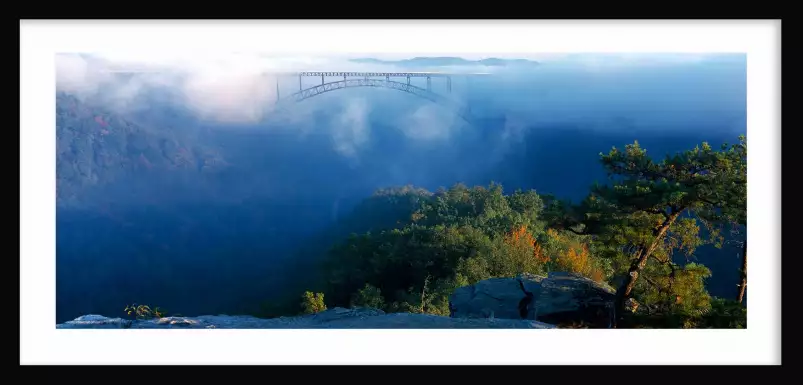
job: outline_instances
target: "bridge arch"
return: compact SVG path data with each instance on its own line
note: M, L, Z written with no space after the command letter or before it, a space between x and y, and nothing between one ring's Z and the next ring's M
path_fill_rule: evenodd
M296 92L288 96L277 100L277 105L284 106L290 103L298 103L316 96L341 89L365 87L384 88L405 92L447 108L455 112L455 114L468 123L473 124L474 120L467 107L451 99L438 94L424 88L407 83L398 82L387 79L380 79L363 78L359 79L346 79L338 81L319 84Z

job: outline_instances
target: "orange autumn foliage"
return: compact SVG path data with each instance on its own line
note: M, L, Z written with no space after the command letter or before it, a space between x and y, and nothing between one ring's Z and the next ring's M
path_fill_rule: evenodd
M518 228L513 230L507 237L507 244L515 244L519 242L526 242L526 244L531 245L535 244L535 239L529 234L527 230L526 225L523 225Z
M558 256L555 260L556 263L561 269L580 274L596 281L602 281L604 277L602 271L593 265L591 260L587 244L571 245L566 252Z
M598 269L592 269L591 273L589 278L597 282L603 282L604 280L604 275L602 271Z
M554 260L557 268L561 270L581 274L593 280L600 282L604 280L604 273L592 263L587 244L569 240L554 229L548 229L547 234L550 238L560 243L570 243L568 250L564 253L560 253Z
M537 244L534 244L534 256L537 261L541 263L545 263L549 261L551 259L546 255L545 255L540 245L540 244L535 243Z
M579 249L570 246L567 252L558 256L556 262L565 269L573 272L582 273L589 267L588 250L585 244L581 244Z
M545 263L549 261L549 257L544 254L541 246L537 242L535 238L527 231L526 225L523 225L512 231L506 240L508 244L512 246L516 245L520 245L523 243L533 248L533 256L539 263Z
M550 261L557 270L577 273L599 282L604 281L604 275L602 271L593 264L587 244L578 242L567 238L563 235L553 229L548 229L547 234L551 239L561 244L568 244L568 249L564 252L557 252L558 255L551 259L546 253L542 247L528 231L526 226L523 225L514 229L505 237L505 241L509 246L514 247L528 246L533 248L533 256L536 261L541 264L546 264Z

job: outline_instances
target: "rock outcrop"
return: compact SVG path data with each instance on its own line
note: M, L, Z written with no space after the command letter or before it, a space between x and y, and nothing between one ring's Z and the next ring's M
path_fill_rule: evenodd
M132 321L95 315L86 315L56 326L60 329L114 329L129 328L134 329L167 328L214 329L332 329L462 329L517 328L544 329L555 327L541 322L517 319L480 318L454 318L423 314L399 313L387 314L380 310L367 308L348 309L334 308L317 314L295 317L282 317L270 319L264 319L248 316L228 316L224 315L189 317L166 317L157 319Z
M57 325L57 328L200 328L257 329L327 328L341 329L427 329L530 328L540 329L564 326L579 326L601 328L610 327L613 316L615 290L609 286L575 274L554 272L544 276L524 274L514 278L494 278L456 289L450 297L450 317L425 314L395 313L388 314L379 309L365 308L346 309L336 308L306 316L265 319L248 316L230 316L226 315L187 317L169 317L133 321L96 315L88 315Z
M482 281L475 284L459 288L450 297L451 316L459 318L486 318L490 317L511 319L532 320L558 325L582 325L590 327L604 328L609 327L613 317L615 290L609 286L571 273L550 273L547 277L526 274L513 278L495 278Z

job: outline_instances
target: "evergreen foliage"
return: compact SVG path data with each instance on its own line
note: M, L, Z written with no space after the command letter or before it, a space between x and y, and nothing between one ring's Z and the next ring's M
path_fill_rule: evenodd
M552 271L569 271L617 287L618 327L746 327L746 310L735 301L710 297L704 285L711 271L692 259L698 247L709 244L721 247L725 225L746 225L746 139L742 136L737 144L714 150L708 143L655 160L636 142L600 155L601 165L608 171L609 183L593 185L587 197L577 204L533 191L515 191L506 195L500 184L470 187L460 184L433 193L413 187L380 190L355 211L348 220L370 230L351 234L332 246L323 264L322 294L304 293L303 313L315 313L329 306L374 307L390 312L410 312L449 315L448 298L454 289L493 277L511 277L522 273L543 274ZM639 304L637 311L626 313L624 304L631 297Z

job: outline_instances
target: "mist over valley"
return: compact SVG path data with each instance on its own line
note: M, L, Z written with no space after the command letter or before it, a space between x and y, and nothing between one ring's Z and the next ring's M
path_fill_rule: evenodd
M420 188L432 193L443 187L501 184L507 194L521 188L580 202L594 182L607 181L599 154L636 141L654 157L691 149L705 141L716 148L746 133L746 60L744 55L570 55L542 60L429 58L402 61L365 58L350 60L281 60L258 56L193 62L122 59L82 54L57 57L56 132L57 208L56 323L87 314L121 315L126 304L152 304L183 315L227 314L280 315L321 279L321 263L331 247L354 233L375 232L409 219L405 194L382 193L382 189ZM276 110L276 87L284 96L320 82L320 78L298 78L277 73L330 70L362 72L488 72L488 76L454 77L448 94L443 79L433 78L431 88L471 108L472 122L463 121L453 109L397 90L369 87L334 90ZM710 295L732 297L738 282L739 247L726 244L723 248L701 247L694 256L713 271L706 283ZM413 84L426 88L424 78L412 78Z

